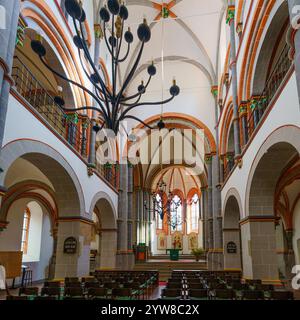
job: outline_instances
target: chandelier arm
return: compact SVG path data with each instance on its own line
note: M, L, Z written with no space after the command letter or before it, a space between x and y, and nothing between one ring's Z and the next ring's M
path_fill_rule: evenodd
M86 70L84 66L80 52L79 48L78 51L78 53L81 65L84 72L87 78L90 79L90 76ZM96 90L95 89L98 98L104 103L104 100L100 97L101 96L97 94L97 91L98 90L101 94L103 94L103 92L99 86L95 84L94 83L95 88L98 89Z
M135 63L126 79L123 84L121 89L117 97L116 105L118 105L120 102L120 100L124 92L124 91L133 77L136 70L140 61L143 51L145 42L143 41L139 52Z
M81 38L76 22L74 18L73 17L73 21L77 36L80 38L86 58L88 59L88 61L96 74L98 76L102 90L104 94L107 105L106 106L108 113L109 111L109 107L108 109L109 104L108 101L107 96L109 96L111 100L111 95L108 89L102 79L91 57L85 41ZM82 23L80 23L80 29L82 34L83 34L83 30Z
M99 88L96 88L95 92L99 100L100 100L104 103L105 103L104 99L100 96L102 95L100 94L105 95L101 92L103 91L96 90Z
M111 52L111 48L108 42L106 31L106 24L107 23L103 22L103 29L104 39L108 50L111 55L113 55L112 50Z
M134 75L135 72L137 68L141 58L145 42L143 41L139 52L135 63L132 69L124 82L120 91L116 98L115 105L113 109L113 123L115 123L115 130L119 125L120 121L120 117L117 121L117 116L119 112L121 98L126 88Z
M130 43L128 43L127 50L126 54L125 55L122 59L117 60L118 63L121 63L125 61L128 57L130 50Z
M139 93L136 93L135 95L123 98L124 99L121 99L122 104L124 105L123 102L133 99L139 96L141 93L137 92ZM143 92L142 95L145 93L146 93L146 89L147 89L151 81L152 77L153 76L149 76L149 78L146 85L145 86L145 92Z
M84 40L81 36L77 26L75 18L73 18L73 22L75 30L77 35L80 39L82 44L83 49L85 53L85 57L87 58L90 65L93 69L97 76L98 76L102 90L104 93L107 92L107 94L104 94L105 98L106 98L106 102L105 106L107 110L108 113L109 111L109 107L108 109L109 104L107 98L107 95L110 97L110 94L108 90L103 82L101 77L91 57L85 41ZM78 23L80 24L80 28L81 34L83 34L83 30L82 23Z
M146 127L150 129L154 129L154 127L152 127L140 119L134 116L128 115L129 116L125 116L123 119L123 120L128 119L136 120L137 121L144 125Z
M165 104L170 102L176 97L174 96L170 97L170 98L163 101L157 102L149 102L139 103L133 106L128 107L125 111L121 114L120 119L123 119L126 114L133 109L140 106L152 105L152 106L156 105Z
M73 18L73 21L74 27L76 31L77 36L80 38L85 55L98 78L102 89L105 100L104 106L105 106L106 112L105 111L107 122L110 126L111 124L111 111L109 107L110 105L108 99L109 96L111 100L112 98L110 93L103 81L91 57L85 41L84 40L81 36L77 26L75 18ZM79 23L81 34L83 34L83 27L81 22ZM99 102L99 98L97 102ZM104 108L102 105L103 109L105 109Z
M140 93L137 100L134 102L129 104L125 104L121 102L121 105L130 107L131 106L132 106L136 105L140 101L143 94L144 93Z
M112 40L111 47L112 53L111 57L112 71L112 94L115 99L116 93L116 78L115 71L116 67L115 62L116 61L115 56L115 44L114 46L115 38L114 29L115 19L113 14L112 17ZM116 45L118 45L117 42Z
M108 119L107 115L103 106L101 102L95 94L80 84L62 75L55 70L46 63L41 56L39 56L41 61L46 68L62 79L78 87L89 94L92 97L96 100L100 107L106 119Z

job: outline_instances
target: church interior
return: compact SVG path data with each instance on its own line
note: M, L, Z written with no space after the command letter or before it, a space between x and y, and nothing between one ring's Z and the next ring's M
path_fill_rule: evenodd
M300 300L300 0L2 0L0 7L0 300Z

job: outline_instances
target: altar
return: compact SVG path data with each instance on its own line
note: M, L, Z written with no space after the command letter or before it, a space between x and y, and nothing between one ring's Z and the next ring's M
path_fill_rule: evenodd
M172 261L178 261L179 259L179 252L183 250L181 249L166 249L166 254L169 254L171 262Z

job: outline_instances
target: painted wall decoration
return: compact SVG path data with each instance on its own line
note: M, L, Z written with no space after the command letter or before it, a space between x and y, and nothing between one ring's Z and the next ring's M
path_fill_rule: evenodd
M182 250L183 248L183 236L182 232L177 231L172 234L172 248L178 249Z
M194 232L193 232L188 235L188 242L189 250L197 249L198 247L198 234Z
M159 250L166 250L167 248L167 238L166 234L162 232L158 235L157 248Z

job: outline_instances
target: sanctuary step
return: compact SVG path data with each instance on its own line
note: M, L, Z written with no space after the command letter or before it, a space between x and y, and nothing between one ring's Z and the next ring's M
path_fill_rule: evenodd
M196 263L195 259L183 259L186 257L184 256L178 261L170 261L166 255L164 259L151 259L144 263L136 263L134 269L136 271L146 271L155 270L159 271L159 281L167 281L171 276L172 270L207 270L207 264L205 260L202 260Z

